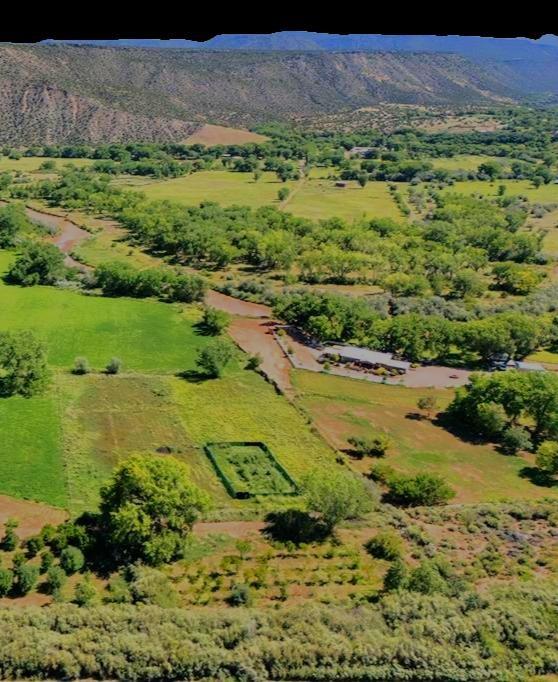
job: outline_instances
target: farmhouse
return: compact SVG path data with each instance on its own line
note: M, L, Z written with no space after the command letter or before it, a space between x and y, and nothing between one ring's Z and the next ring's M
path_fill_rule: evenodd
M354 365L360 368L373 368L371 369L383 368L391 372L402 374L406 373L411 367L411 363L394 359L390 353L384 353L353 346L348 346L335 345L324 347L318 361L323 362L332 360Z
M362 147L356 146L352 148L351 148L349 152L352 155L357 155L363 157L367 157L369 153L373 151L375 149L372 147Z

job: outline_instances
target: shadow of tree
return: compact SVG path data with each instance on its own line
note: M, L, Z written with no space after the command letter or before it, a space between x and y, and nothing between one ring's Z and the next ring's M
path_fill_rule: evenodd
M312 542L321 542L331 535L329 527L320 520L312 516L307 512L296 509L287 509L287 510L269 513L265 518L266 526L262 532L265 536L272 540L280 542L291 542L297 544Z
M519 471L519 476L529 480L534 484L538 486L550 488L558 487L558 480L545 471L536 467L526 466Z
M191 383L201 383L209 380L213 378L206 374L202 372L195 370L185 370L175 374L176 377L181 378Z

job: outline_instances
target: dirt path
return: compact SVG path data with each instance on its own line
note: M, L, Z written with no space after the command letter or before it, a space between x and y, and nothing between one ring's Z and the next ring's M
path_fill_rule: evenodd
M201 522L194 525L194 532L197 536L204 537L210 534L226 534L236 538L243 538L260 533L266 525L263 521L217 521L215 522Z
M266 318L268 319L272 317L272 311L270 307L262 304L253 303L222 294L213 290L207 292L205 300L207 304L213 307L229 313L229 314L252 318Z

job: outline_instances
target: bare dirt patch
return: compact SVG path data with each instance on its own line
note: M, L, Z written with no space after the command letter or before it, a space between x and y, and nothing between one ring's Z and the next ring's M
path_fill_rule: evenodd
M231 297L213 290L209 290L206 295L205 301L209 305L234 315L253 318L270 318L272 314L271 307L262 304L254 303Z
M185 144L203 144L207 146L236 144L257 143L265 142L268 138L265 136L245 130L210 124L203 125L185 140Z
M65 510L34 502L13 498L8 496L0 495L0 525L3 527L6 521L10 518L15 518L20 522L17 531L18 536L23 539L39 532L47 524L57 525L63 522L67 519L68 515Z
M267 524L261 521L224 521L222 522L200 522L195 525L194 531L197 536L204 537L213 534L225 534L235 538L244 538L260 534Z

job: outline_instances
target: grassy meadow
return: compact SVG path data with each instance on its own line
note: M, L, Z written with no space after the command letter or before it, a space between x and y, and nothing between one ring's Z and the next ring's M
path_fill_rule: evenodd
M269 204L278 206L296 215L313 219L323 219L336 216L350 220L365 216L390 217L398 218L400 214L388 191L388 182L370 182L363 189L354 181L348 182L345 188L335 187L334 181L325 178L333 171L326 168L312 170L310 178L300 181L279 182L275 173L266 172L258 182L254 181L252 173L241 173L221 170L203 171L179 178L142 184L137 187L150 199L177 201L186 205L194 205L204 201L215 201L225 206L234 204L247 205L253 208ZM283 186L291 189L291 196L283 203L278 202L277 193Z
M535 188L532 182L528 180L498 180L491 182L476 180L471 181L455 182L455 184L444 189L443 192L455 192L468 195L478 194L483 195L488 197L497 195L499 186L504 184L507 195L521 195L527 197L528 201L538 203L558 203L558 184L543 184L539 188Z
M456 502L472 503L510 499L535 499L558 494L558 488L539 487L521 476L521 470L532 465L532 461L523 457L502 455L491 444L476 444L460 439L434 421L418 417L416 404L419 397L433 393L438 400L438 410L444 409L453 397L453 391L445 389L416 389L378 384L318 373L295 371L293 375L301 406L311 415L316 425L334 446L341 449L348 448L347 438L354 435L372 435L378 432L386 432L393 440L394 444L384 461L401 472L410 473L425 471L444 476L457 492ZM377 459L354 460L354 467L366 473Z
M473 155L459 154L452 157L437 157L425 158L425 160L431 162L435 169L442 169L450 171L461 170L477 170L480 164L489 161L494 161L506 168L510 166L512 162L510 158L484 155Z
M85 159L55 158L49 159L41 157L23 157L19 159L11 159L6 156L0 156L0 172L14 171L31 172L38 171L42 163L47 160L51 160L55 162L56 166L55 170L59 170L70 163L79 168L89 166L95 162L91 159Z

